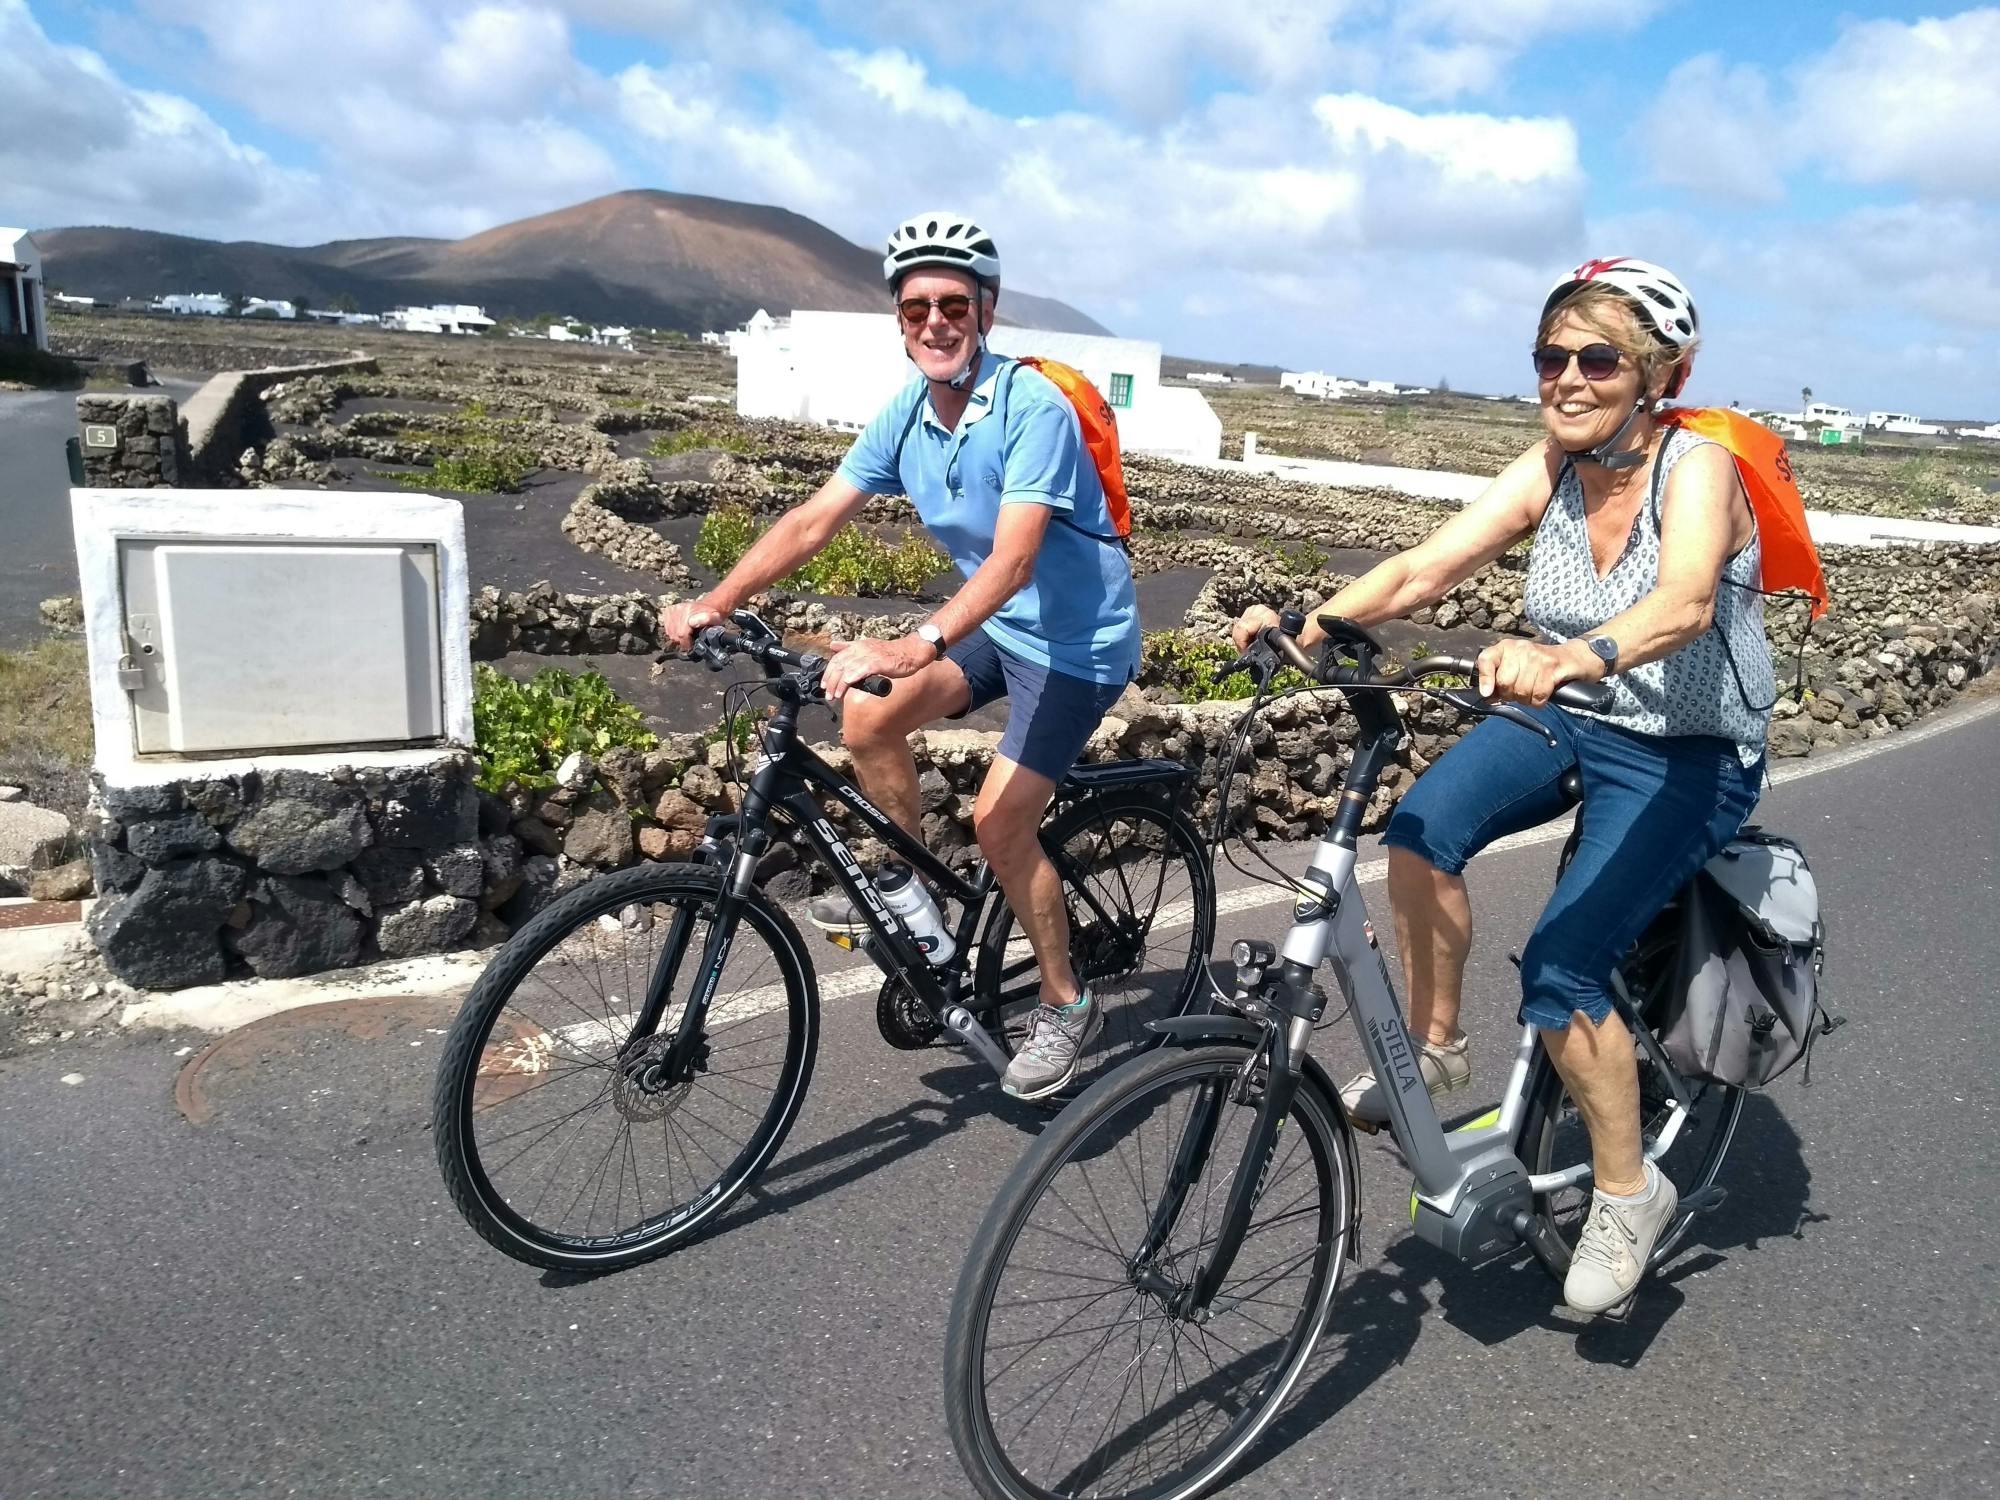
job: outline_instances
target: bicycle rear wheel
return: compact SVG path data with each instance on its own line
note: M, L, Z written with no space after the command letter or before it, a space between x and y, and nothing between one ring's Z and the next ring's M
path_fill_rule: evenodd
M1730 1145L1743 1105L1743 1090L1726 1085L1691 1080L1692 1107L1671 1149L1655 1162L1687 1203L1696 1191L1713 1183ZM1560 1170L1591 1159L1590 1139L1580 1114L1546 1054L1540 1054L1524 1120L1521 1155L1531 1175ZM1559 1280L1566 1277L1573 1252L1589 1213L1593 1186L1586 1182L1535 1198L1535 1212L1552 1234L1529 1236L1529 1242L1546 1269ZM1657 1138L1669 1115L1674 1093L1660 1067L1642 1051L1638 1059L1642 1132L1648 1146ZM1675 1251L1694 1223L1694 1209L1681 1210L1656 1241L1647 1269L1657 1268Z
M1183 1013L1203 990L1214 931L1215 902L1212 870L1200 834L1173 803L1137 790L1085 797L1057 811L1042 832L1043 843L1063 880L1073 968L1100 1006L1105 1021L1084 1065L1086 1074L1104 1069L1159 1040L1146 1024ZM1033 1005L1039 993L1040 968L1003 896L982 936L972 992L974 1009L1002 1011Z
M743 902L729 932L715 930L721 873L685 866L643 866L590 880L559 899L511 938L475 985L448 1037L434 1093L433 1124L438 1162L455 1203L478 1234L515 1259L550 1269L610 1270L652 1258L696 1236L748 1186L781 1145L801 1105L811 1072L818 1025L816 989L798 932L782 912L758 895ZM720 967L701 1023L676 1045L698 977ZM664 997L656 1024L638 1032L650 986Z
M1269 1156L1240 1250L1202 1321L1173 1305L1218 1239L1262 1090L1238 1097L1239 1077L1256 1054L1237 1043L1156 1053L1108 1075L1065 1111L1025 1154L985 1218L958 1284L946 1346L946 1405L952 1438L968 1475L987 1500L1083 1496L1160 1500L1196 1495L1224 1475L1275 1418L1310 1356L1330 1313L1351 1224L1352 1164L1335 1101L1310 1075L1303 1079ZM1175 1165L1194 1161L1183 1192L1171 1182Z

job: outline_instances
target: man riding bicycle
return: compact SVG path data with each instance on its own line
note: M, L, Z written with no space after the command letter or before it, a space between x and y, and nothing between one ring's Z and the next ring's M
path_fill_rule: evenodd
M1103 1018L1073 972L1061 881L1040 845L1039 827L1054 790L1139 665L1139 620L1131 571L1069 400L1042 375L986 348L1000 288L1000 260L990 236L965 216L936 211L909 218L888 237L884 268L907 355L920 374L878 412L827 484L777 522L709 593L663 612L663 633L678 647L813 556L876 495L906 494L966 582L915 631L898 639L855 641L832 658L822 680L829 698L843 702L843 736L864 792L913 837L921 837L918 777L907 735L939 718L957 718L1005 696L1010 715L974 808L974 836L1033 948L1040 972L1040 1007L1002 1082L1008 1093L1034 1100L1068 1086ZM814 901L809 918L827 931L865 933L868 928L843 894ZM886 698L850 693L849 688L871 674L895 679Z

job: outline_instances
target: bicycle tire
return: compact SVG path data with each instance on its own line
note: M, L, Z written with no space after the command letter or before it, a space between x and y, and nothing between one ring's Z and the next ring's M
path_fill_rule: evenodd
M984 1218L956 1287L946 1347L945 1394L949 1429L963 1467L985 1500L1041 1500L1076 1494L1131 1500L1185 1500L1218 1482L1268 1428L1291 1393L1329 1320L1353 1229L1354 1162L1337 1100L1317 1069L1308 1067L1269 1161L1244 1244L1204 1323L1170 1315L1160 1293L1137 1286L1115 1220L1142 1233L1157 1204L1147 1187L1145 1144L1150 1126L1161 1123L1160 1185L1181 1137L1173 1128L1175 1092L1220 1087L1222 1116L1201 1182L1192 1187L1156 1267L1191 1268L1219 1223L1255 1106L1226 1096L1253 1051L1235 1042L1153 1053L1107 1074L1056 1119L1022 1157ZM1050 1385L1045 1379L995 1420L995 1387L1029 1359L1044 1360L1020 1379L1039 1380L1049 1359L1066 1360L1074 1346L1052 1350L1050 1338L994 1339L996 1312L1010 1326L1025 1307L1079 1302L1050 1332L1065 1339L1101 1332L1094 1323L1063 1331L1079 1317L1096 1318L1097 1303L1124 1295L1096 1355L1118 1340L1110 1381L1125 1380L1091 1450L1058 1474L1065 1462L1068 1427L1045 1465L1022 1451L1030 1428L1003 1435L1020 1405ZM1172 1346L1160 1363L1160 1393L1173 1365L1176 1406L1222 1422L1213 1440L1191 1455L1186 1434L1170 1433L1174 1471L1115 1480L1119 1466L1148 1454L1144 1423L1104 1440L1136 1377L1143 1400L1148 1361L1164 1337ZM1290 1264L1306 1267L1296 1313L1273 1326L1260 1315ZM1088 1246L1072 1230L1097 1233L1057 1187L1071 1165L1109 1238ZM1126 1121L1139 1158L1092 1183L1088 1163L1116 1150ZM1111 1290L1037 1299L1024 1297L1022 1284L1038 1276L1059 1285L1109 1283ZM1087 1392L1066 1403L1059 1384L1042 1397L1029 1422L1051 1409L1074 1425ZM1085 1264L1104 1276L1032 1264L1052 1243L1073 1261L1093 1250ZM1302 1165L1317 1207L1293 1211L1299 1199L1282 1196ZM1274 1353L1268 1363L1231 1340L1258 1329ZM1133 1336L1143 1346L1128 1363L1122 1335L1134 1313ZM1198 1357L1212 1368L1190 1387L1184 1379ZM1035 1223L1046 1197L1058 1230ZM992 1357L1026 1347L996 1373ZM1278 1230L1280 1259L1259 1235ZM1232 1411L1229 1399L1238 1384L1249 1386ZM1175 1246L1183 1229L1193 1230L1193 1243ZM1235 1357L1217 1367L1216 1345ZM1257 1215L1276 1206L1261 1228ZM1197 1195L1204 1213L1193 1223Z
M1063 876L1074 967L1103 1008L1104 1025L1080 1076L1087 1079L1160 1042L1146 1023L1185 1013L1207 987L1206 967L1214 937L1215 905L1213 871L1202 836L1177 805L1139 788L1083 797L1059 810L1043 828L1043 843ZM1031 1003L1039 991L1038 966L1018 935L1015 914L1002 893L982 933L974 970L972 1008L1002 1014ZM1113 932L1099 919L1097 906L1131 917L1132 928ZM1158 855L1156 872L1150 877L1136 867L1134 856ZM1089 899L1078 891L1072 871L1093 882ZM1154 934L1171 934L1156 964Z
M474 987L449 1032L434 1090L432 1116L437 1160L453 1200L474 1231L514 1259L546 1269L607 1272L647 1261L697 1237L753 1182L782 1144L801 1106L812 1071L819 1029L816 979L797 929L779 908L756 892L743 902L705 1025L706 1056L686 1081L642 1084L629 1053L631 1009L634 965L627 950L620 969L599 951L637 931L672 939L674 914L688 912L687 933L655 1037L670 1037L686 1004L690 961L698 968L720 890L721 872L693 866L645 865L588 880L554 902L506 942ZM600 1174L621 1145L611 1228L592 1231L607 1186L600 1177L580 1231L541 1222L540 1206L564 1166L558 1156L534 1205L523 1208L512 1165L552 1133L578 1122L561 1155L572 1150L592 1117L616 1119L612 1144L597 1161ZM540 1119L507 1135L482 1129L500 1110L566 1078L599 1091L501 1163L488 1158L500 1144L540 1128ZM598 980L598 1015L568 994L545 1006L535 981L550 991L571 971ZM656 1123L668 1199L656 1210L647 1209L648 1156ZM759 985L731 982L761 977L762 969L736 967L754 933L768 954L776 980ZM691 1106L697 1099L750 1118L747 1129L726 1113L727 1128ZM637 1219L621 1225L629 1169ZM576 1096L567 1085L539 1109L561 1108ZM686 1192L679 1193L675 1151L687 1158ZM697 1151L716 1172L698 1188ZM745 1095L768 1084L769 1099L759 1110ZM578 1185L572 1211L591 1185ZM518 1078L548 1076L523 1088Z
M1713 1182L1730 1147L1743 1105L1743 1089L1690 1079L1693 1107L1672 1149L1655 1163L1674 1184L1683 1201ZM1544 1051L1538 1055L1521 1134L1521 1158L1531 1175L1558 1170L1590 1155L1588 1136L1560 1076ZM1546 1232L1527 1237L1541 1265L1560 1282L1565 1278L1591 1202L1591 1186L1587 1183L1534 1197L1534 1214ZM1649 1138L1671 1095L1656 1063L1643 1053L1638 1057L1642 1126ZM1693 1224L1697 1211L1684 1207L1660 1234L1649 1257L1647 1271L1655 1270L1675 1252Z

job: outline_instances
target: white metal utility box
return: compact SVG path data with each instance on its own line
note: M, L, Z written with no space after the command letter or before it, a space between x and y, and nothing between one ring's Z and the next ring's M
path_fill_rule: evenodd
M463 515L457 502L419 495L257 490L73 490L72 504L91 664L98 764L183 757L268 757L307 751L433 747L472 739Z

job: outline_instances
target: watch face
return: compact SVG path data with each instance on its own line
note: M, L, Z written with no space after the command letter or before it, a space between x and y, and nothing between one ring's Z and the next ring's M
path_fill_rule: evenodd
M1588 639L1587 644L1592 651L1607 663L1615 662L1618 652L1617 644L1607 636L1595 636Z

